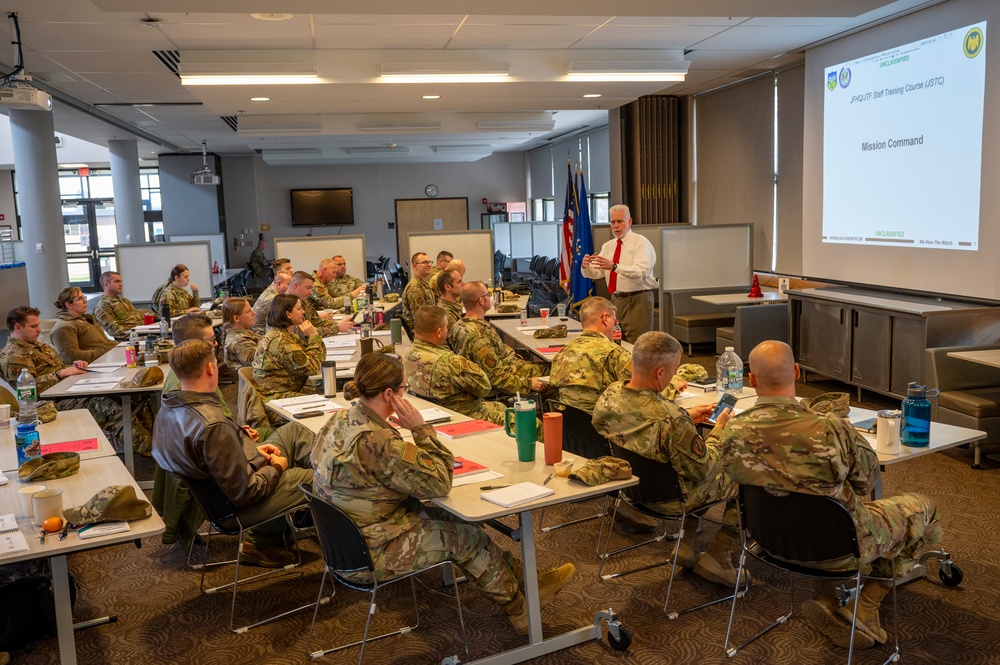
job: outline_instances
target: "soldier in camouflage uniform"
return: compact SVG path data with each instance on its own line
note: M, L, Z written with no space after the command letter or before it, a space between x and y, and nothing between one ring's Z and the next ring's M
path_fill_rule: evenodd
M119 341L127 341L132 328L143 323L143 314L150 310L138 311L130 300L121 295L123 284L120 273L109 271L100 275L100 282L104 290L104 295L101 301L95 309L94 316L107 333Z
M171 317L179 316L199 308L200 304L198 287L194 284L190 284L190 272L184 264L177 264L171 271L168 282L158 290L153 299L155 303L157 310L161 310L163 304L168 304ZM188 285L191 289L190 295L185 289Z
M758 392L756 404L731 420L721 439L727 468L734 482L782 491L792 491L834 498L850 511L855 522L862 565L878 577L902 576L912 569L923 549L940 541L942 532L935 504L925 495L907 494L873 501L865 500L877 483L879 469L878 456L847 420L808 409L794 398L794 389L800 371L787 344L765 340L750 353L750 383ZM834 583L817 584L817 597L803 604L803 613L813 626L845 649L850 643L853 606L840 607ZM867 581L858 599L855 647L885 643L887 637L879 622L878 607L890 587L888 582ZM841 571L847 562L839 561L823 567Z
M258 344L253 360L253 379L263 401L302 394L303 387L309 375L319 375L326 352L321 337L313 325L306 320L302 300L290 294L284 294L275 298L268 316L268 331Z
M462 299L467 315L449 328L448 345L459 355L475 363L486 373L494 390L508 395L525 394L542 390L544 386L538 379L549 372L549 363L532 363L519 358L513 350L502 342L496 330L484 317L492 305L492 296L483 282L478 281L464 284L462 291Z
M523 634L527 631L527 616L523 593L519 589L519 565L510 554L498 548L483 529L460 521L443 510L425 505L420 501L448 495L452 486L453 454L439 441L432 426L425 424L418 410L404 398L407 380L399 359L383 354L369 354L358 363L354 380L345 385L345 398L359 400L330 419L317 436L312 453L315 492L347 513L361 529L370 550L378 580L383 581L447 560L453 561L491 599L506 611L516 629ZM539 575L539 598L544 607L574 574L572 564ZM401 426L412 431L412 441L405 441L386 419L394 412ZM366 571L353 576L358 582L372 582Z
M261 237L257 246L251 254L247 263L247 268L251 270L254 278L266 278L268 275L268 271L271 266L263 251L267 248L267 242Z
M269 309L274 297L287 292L288 284L293 273L291 269L292 265L287 259L280 259L275 262L275 276L273 282L266 287L253 304L254 316L254 329L261 334L266 331L266 322Z
M679 365L682 350L679 342L667 333L652 331L640 335L633 350L633 373L629 382L616 382L607 388L594 407L593 424L596 430L615 444L652 460L669 463L676 471L684 498L684 508L687 512L678 546L677 562L707 580L732 587L736 584L737 573L732 564L732 552L738 544L738 513L734 499L737 488L723 468L719 437L731 414L728 409L721 414L706 441L698 431L695 424L705 422L714 409L714 404L696 406L687 412L664 395ZM689 513L700 506L728 499L722 527L706 551L699 556L697 546L698 519ZM681 514L681 506L676 502L651 505L663 514L676 517ZM743 585L749 582L749 573L744 571Z
M444 270L447 269L449 264L454 258L452 253L446 250L442 250L437 254L435 262L431 270L427 280L433 290L436 279L439 273ZM435 292L435 298L437 295Z
M436 298L440 298L442 294L441 288L438 282L441 273L447 270L455 270L463 280L466 272L466 267L463 260L454 258L447 262L447 265L441 270L435 269L430 281L430 286Z
M480 419L503 425L506 407L501 403L482 400L491 390L489 378L477 365L451 351L447 345L446 315L443 309L436 307L424 307L417 311L414 332L416 337L410 350L403 360L414 392L438 401L441 405L473 418Z
M439 296L437 300L437 306L445 310L447 318L448 329L463 317L463 307L460 297L461 289L464 284L458 272L449 268L439 273L435 282Z
M429 282L432 263L427 254L418 252L411 257L412 278L404 289L402 296L402 303L401 318L411 332L414 328L414 320L415 314L422 306L433 306L436 302L436 298L431 290Z
M66 377L84 373L87 361L76 361L71 364L64 364L51 346L37 341L41 331L38 309L22 306L11 310L6 319L11 338L0 353L0 376L14 388L21 370L26 368L35 378L37 394L40 395ZM106 396L94 396L85 398L61 399L56 402L58 410L88 409L118 453L124 451L123 412L121 404L114 398ZM135 452L148 457L151 451L152 416L149 408L133 408L132 419L132 441Z
M314 281L312 291L309 298L309 302L314 308L322 310L326 309L337 310L344 308L344 301L343 297L336 298L329 291L327 287L328 282L333 278L333 263L331 259L323 259L320 263L319 267L313 274Z
M610 341L616 325L615 307L606 299L599 297L590 297L581 304L580 311L583 333L571 341L557 354L552 363L550 384L559 389L559 400L591 413L598 398L612 382L630 380L632 372L632 353Z
M310 301L314 283L313 277L304 271L296 271L290 280L287 295L294 295L302 301L304 313L307 320L314 326L321 337L333 336L341 332L349 332L353 327L353 320L349 317L345 317L338 323L334 323L330 314L328 319L317 312Z
M244 298L231 297L226 299L222 307L224 341L223 346L225 363L234 373L243 367L252 367L253 360L261 336L252 330L254 315L248 301Z
M331 258L332 264L333 277L325 285L328 292L333 298L349 296L356 297L365 290L366 285L365 281L356 277L346 274L346 261L342 255L336 255Z

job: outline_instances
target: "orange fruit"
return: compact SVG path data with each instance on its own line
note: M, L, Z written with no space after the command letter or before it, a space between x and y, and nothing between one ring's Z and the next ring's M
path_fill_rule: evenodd
M63 528L64 522L63 518L56 516L44 519L42 526L45 531L51 533L59 532Z

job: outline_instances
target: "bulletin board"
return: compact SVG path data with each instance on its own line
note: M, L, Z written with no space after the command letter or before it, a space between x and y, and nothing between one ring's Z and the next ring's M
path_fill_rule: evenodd
M340 255L344 257L347 267L347 274L363 280L367 279L366 270L365 235L339 235L338 236L277 238L273 240L275 258L286 258L290 260L295 271L301 270L311 274L316 271L322 259Z
M471 230L462 232L424 232L410 233L407 238L408 251L406 255L408 259L418 252L425 252L433 261L441 250L446 250L465 263L467 271L463 281L482 281L488 286L492 287L494 279L493 270L493 258L494 250L492 230Z
M123 296L135 302L149 303L156 289L168 281L171 271L176 264L186 265L190 272L190 282L198 286L203 299L211 298L213 293L211 245L209 241L182 242L116 245L117 271L121 274L123 281Z

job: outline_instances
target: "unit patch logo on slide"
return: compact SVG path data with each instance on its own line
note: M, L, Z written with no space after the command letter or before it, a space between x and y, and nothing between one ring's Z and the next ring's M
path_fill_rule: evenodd
M830 91L834 91L837 86L837 71L830 71L827 76L827 86Z
M985 42L982 30L978 27L973 27L966 35L963 40L963 50L966 56L971 59L977 57L981 51Z
M839 83L840 87L846 89L849 85L851 81L851 68L845 67L840 70L839 79Z

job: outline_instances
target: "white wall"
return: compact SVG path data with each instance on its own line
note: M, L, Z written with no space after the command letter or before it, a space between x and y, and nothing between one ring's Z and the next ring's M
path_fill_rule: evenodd
M353 187L355 225L340 227L311 227L312 235L365 234L368 257L388 256L396 258L396 230L388 226L395 223L395 199L424 198L425 185L434 184L440 189L438 198L469 197L470 226L478 229L479 215L487 211L482 199L493 201L522 201L526 200L524 156L519 152L496 154L473 163L380 164L313 166L269 166L260 158L226 158L222 161L229 258L228 265L235 267L244 265L256 244L257 224L271 225L264 238L305 236L311 228L291 226L289 189L343 187ZM234 249L232 240L248 227L252 229L250 246ZM273 258L273 248L268 247L267 258Z
M193 185L190 181L191 174L203 166L202 155L162 155L159 160L159 175L161 191L164 229L166 235L191 235L221 232L219 197L218 186ZM214 156L209 155L209 165L213 173L219 174L220 170L215 165ZM228 183L223 173L222 186L227 187Z

